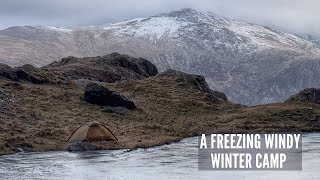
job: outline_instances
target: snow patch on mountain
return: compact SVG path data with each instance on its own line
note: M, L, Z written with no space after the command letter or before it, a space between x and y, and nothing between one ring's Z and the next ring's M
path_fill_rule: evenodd
M69 33L73 31L74 30L62 27L47 26L41 26L42 28L54 31L62 32Z
M177 20L177 18L173 17L153 17L151 18L138 18L118 23L115 23L103 28L105 30L117 30L118 35L119 34L126 34L124 35L139 37L152 36L158 39L166 36L173 37L177 36L177 33L179 29L190 24L187 22L182 22Z
M198 38L202 40L204 45L208 47L214 43L219 47L223 46L243 52L261 50L271 48L275 48L285 50L293 50L304 54L307 49L311 54L320 55L319 47L315 47L315 44L305 39L286 33L276 31L267 27L239 21L231 20L221 17L209 12L203 13L190 9L184 9L179 11L175 11L145 18L137 18L117 23L108 24L103 27L103 30L110 31L115 35L123 37L125 36L139 38L149 38L152 42L154 39L169 38L178 38L182 36L188 37L190 33L199 32L206 32L211 40Z
M299 50L302 44L304 46L307 48L311 48L315 45L306 40L290 34L281 32L278 32L267 27L251 24L243 22L234 21L230 21L229 25L229 29L237 34L247 37L255 44L259 46L260 48L269 47L287 49L294 50L292 49Z

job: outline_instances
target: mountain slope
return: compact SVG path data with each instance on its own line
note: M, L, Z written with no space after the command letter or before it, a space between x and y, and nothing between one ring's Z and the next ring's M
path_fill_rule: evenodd
M5 65L0 65L0 154L12 153L23 150L28 151L42 151L63 150L67 149L67 140L74 131L80 126L91 121L97 121L107 126L118 139L118 143L102 142L96 142L99 147L105 149L133 149L141 147L148 147L170 143L184 138L201 134L220 133L278 132L299 132L304 131L311 132L320 132L320 115L319 94L315 96L317 101L299 101L295 100L277 104L249 107L228 102L224 94L210 90L205 79L201 76L188 74L172 70L167 71L157 74L155 66L146 60L138 59L123 55L113 53L102 57L82 58L67 58L43 68L35 68L30 65L11 69ZM119 100L111 102L109 98L101 96L101 87L95 90L100 98L92 101L85 100L88 83L96 83L120 95L125 99L133 102L137 108L133 110L129 110L120 105L120 107L107 107L109 106L118 106ZM101 79L97 76L92 78L92 74L109 74L112 70L123 78L113 82ZM80 69L84 66L91 70L90 74L86 73L75 76L70 73L70 69ZM314 90L308 91L295 97L312 97ZM123 62L127 61L130 66L122 66L126 63L113 64L121 58ZM57 79L61 81L67 83L57 83ZM103 69L96 68L100 65Z
M15 27L0 31L0 61L12 66L30 63L36 66L42 66L69 55L78 56L95 56L117 51L137 57L149 59L158 66L160 71L171 68L190 73L204 75L212 88L226 93L231 101L248 104L257 104L283 101L288 97L304 88L320 86L319 78L320 74L318 70L320 59L320 50L319 45L305 39L286 33L276 31L267 27L231 20L217 16L211 13L201 13L191 9L183 9L181 10L145 18L138 18L117 23L93 27L68 29L51 27Z

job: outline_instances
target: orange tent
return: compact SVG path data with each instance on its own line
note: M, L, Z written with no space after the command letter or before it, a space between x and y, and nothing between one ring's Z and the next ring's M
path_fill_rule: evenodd
M72 143L73 142L81 142L86 140L91 142L92 141L117 141L117 139L111 131L106 127L100 123L96 122L90 122L81 126L77 129L75 130L73 134L69 137L68 142Z

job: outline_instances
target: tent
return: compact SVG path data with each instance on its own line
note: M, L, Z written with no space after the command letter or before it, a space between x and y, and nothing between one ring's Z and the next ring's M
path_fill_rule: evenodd
M73 132L73 134L69 137L68 142L72 143L73 142L78 142L87 141L91 142L94 141L117 141L117 139L111 131L106 127L100 123L96 122L90 122L81 126Z

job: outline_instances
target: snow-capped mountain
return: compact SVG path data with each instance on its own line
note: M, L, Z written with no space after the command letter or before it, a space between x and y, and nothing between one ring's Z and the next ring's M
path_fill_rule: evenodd
M203 13L190 9L184 9L145 18L138 18L105 25L71 29L54 27L14 27L0 31L0 61L13 66L29 63L37 66L41 66L69 55L80 56L93 56L102 55L112 52L125 53L129 55L148 59L157 65L162 70L172 68L190 73L204 75L213 89L225 92L231 101L248 104L255 104L275 102L281 101L307 87L320 87L320 48L318 44L310 40L286 33L277 31L263 26L228 19L209 13Z

